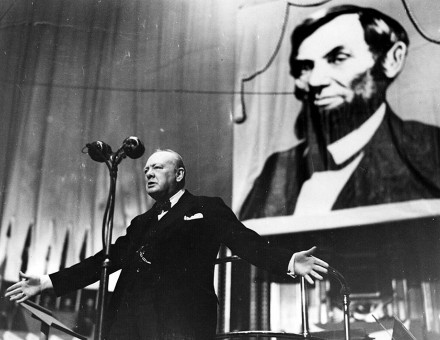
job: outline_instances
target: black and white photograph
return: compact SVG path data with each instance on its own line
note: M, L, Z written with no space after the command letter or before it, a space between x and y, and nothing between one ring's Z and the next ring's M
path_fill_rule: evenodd
M440 1L427 0L5 0L0 2L0 185L0 339L185 340L243 339L380 340L440 340Z

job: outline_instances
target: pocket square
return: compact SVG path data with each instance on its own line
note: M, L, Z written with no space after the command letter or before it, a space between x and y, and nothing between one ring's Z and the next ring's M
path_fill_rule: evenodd
M191 216L184 216L184 220L186 221L190 220L201 219L203 218L203 214L201 213L197 213Z

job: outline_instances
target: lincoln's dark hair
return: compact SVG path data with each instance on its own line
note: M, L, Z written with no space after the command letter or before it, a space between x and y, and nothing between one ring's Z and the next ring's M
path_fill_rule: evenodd
M291 37L292 49L290 60L291 74L295 77L296 74L293 68L295 58L297 57L298 50L303 41L312 34L320 27L331 21L340 15L349 14L357 14L364 31L364 38L376 60L376 64L382 60L388 51L396 42L400 41L409 46L409 39L407 33L399 22L375 9L369 8L365 8L352 5L341 5L326 9L316 15L309 18L296 27Z

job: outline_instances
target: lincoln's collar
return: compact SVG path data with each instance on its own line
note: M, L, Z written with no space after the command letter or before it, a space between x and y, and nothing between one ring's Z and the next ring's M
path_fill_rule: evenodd
M386 105L384 102L370 118L366 121L357 129L351 132L342 138L331 144L327 148L334 160L335 164L341 164L357 153L370 141L382 122L385 115Z

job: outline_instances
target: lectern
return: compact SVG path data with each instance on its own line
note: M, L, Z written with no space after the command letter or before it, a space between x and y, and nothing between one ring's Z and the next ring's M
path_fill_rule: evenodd
M31 313L31 316L41 322L40 335L40 339L45 340L49 340L49 336L50 326L61 331L76 338L83 340L87 340L88 338L73 331L58 320L53 315L51 311L37 304L28 300L19 304L26 310Z

